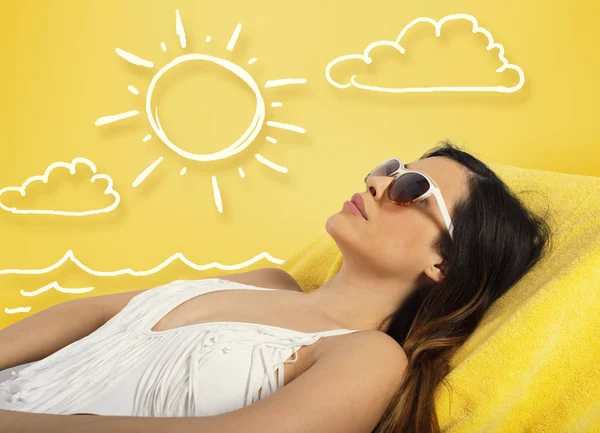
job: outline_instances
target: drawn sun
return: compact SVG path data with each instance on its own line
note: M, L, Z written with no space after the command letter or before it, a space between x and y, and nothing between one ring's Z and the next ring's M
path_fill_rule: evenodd
M185 158L194 161L211 161L224 159L240 152L250 145L260 132L265 123L269 127L277 128L304 134L306 130L296 125L271 121L265 121L265 102L257 82L246 69L228 60L203 53L189 53L177 57L161 68L153 77L146 91L145 110L150 125L155 135L170 149ZM158 106L153 106L152 100L155 87L165 73L176 66L186 62L193 61L210 62L239 77L252 91L256 100L255 112L250 124L244 132L234 143L219 151L209 154L191 153L174 144L164 131L160 123L158 111ZM115 52L125 60L134 65L149 68L155 68L154 62L143 59L129 52L116 47ZM101 126L141 114L137 109L117 114L100 117L96 120L95 125ZM301 84L305 84L307 80L303 78L284 78L265 82L264 88ZM164 157L160 157L141 172L131 185L137 188L161 162ZM185 30L178 10L176 10L176 23L175 30L180 42L181 48L186 48L186 39ZM255 156L258 161L275 170L286 174L288 169L270 161L256 152ZM214 199L219 212L223 211L221 198L216 178L213 174L212 181ZM226 47L228 51L233 51L241 30L242 24L237 24ZM139 90L130 85L128 89L133 95L139 95ZM272 102L270 107L281 107L283 102ZM267 135L266 140L272 143L278 142L275 138ZM146 134L142 141L147 142L152 138L152 134ZM258 60L254 57L248 60L248 66L253 64ZM166 53L167 46L163 41L160 48ZM237 167L241 177L245 177L242 167ZM184 175L187 169L183 167L179 174ZM210 42L212 37L206 36L206 43Z

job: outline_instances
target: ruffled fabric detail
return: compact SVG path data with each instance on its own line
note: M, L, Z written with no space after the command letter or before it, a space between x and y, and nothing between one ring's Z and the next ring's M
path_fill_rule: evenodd
M76 412L87 403L94 400L99 394L110 389L117 378L128 373L132 365L136 365L145 355L152 341L137 333L138 326L156 306L156 301L162 297L156 289L182 288L184 281L176 281L166 285L151 289L136 296L117 314L91 334L20 370L11 372L12 378L0 383L0 400L12 403L10 410L43 413L63 414ZM169 294L170 290L164 290L162 294Z
M248 288L271 290L219 279L180 280L145 291L133 298L121 311L93 333L18 371L12 371L12 378L0 383L0 407L18 411L59 414L90 413L105 415L100 404L93 405L102 398L114 401L110 393L124 393L118 386L123 377L129 380L124 386L136 386L132 393L133 402L127 397L112 406L126 412L131 408L130 416L169 417L194 416L208 416L250 405L259 399L264 399L284 386L284 364L298 361L297 351L303 346L312 344L322 337L358 331L343 329L312 333L306 333L272 326L242 322L209 322L156 332L150 329L167 313L180 304L196 296L226 288ZM213 389L220 381L225 385L217 390Z
M150 364L145 370L140 380L134 403L133 415L153 417L190 416L206 416L207 412L201 403L211 397L211 390L204 387L201 381L197 379L206 363L217 350L226 355L245 351L250 353L250 365L245 386L243 405L247 406L257 401L260 389L260 398L263 399L284 386L283 364L287 362L292 363L298 361L297 352L302 346L312 344L320 338L319 333L290 336L283 331L265 328L259 325L238 323L221 323L201 328L197 328L194 333L178 332L173 333L168 340L162 342L159 352L155 353ZM297 355L292 359L288 359L292 355ZM274 373L278 372L278 381ZM220 374L227 374L221 370Z
M150 342L140 338L125 335L118 332L103 332L92 334L19 371L12 371L13 377L0 384L0 398L13 404L10 410L44 413L64 414L73 412L105 391L110 389L115 377L127 374L131 365L137 363L144 354Z

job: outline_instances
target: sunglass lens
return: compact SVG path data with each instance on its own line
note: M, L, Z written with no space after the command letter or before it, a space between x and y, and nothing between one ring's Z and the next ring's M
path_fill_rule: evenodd
M390 192L390 197L392 201L406 204L410 203L428 191L430 187L429 181L423 176L417 173L405 173L405 174L397 178L395 182L391 185Z
M387 176L395 171L399 168L399 164L397 160L390 160L383 163L378 166L373 170L365 177L365 181L370 176Z

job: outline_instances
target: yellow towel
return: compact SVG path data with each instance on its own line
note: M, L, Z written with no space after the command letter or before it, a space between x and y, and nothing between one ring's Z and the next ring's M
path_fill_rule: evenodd
M555 232L552 248L542 262L490 308L480 325L451 360L451 372L447 377L452 389L452 396L441 383L435 393L436 410L442 431L447 433L584 432L600 432L600 178L488 164L518 195L529 208L541 214L549 207L549 222ZM341 252L328 233L324 232L280 267L294 276L304 291L313 291L338 272L342 262ZM542 193L529 192L522 194L525 189Z

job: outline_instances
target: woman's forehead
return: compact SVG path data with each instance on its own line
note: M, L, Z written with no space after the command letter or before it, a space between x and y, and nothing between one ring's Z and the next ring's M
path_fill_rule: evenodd
M406 168L420 171L426 174L432 178L440 189L445 200L449 206L459 199L459 196L465 191L466 183L464 178L465 172L465 168L459 163L449 158L437 156L413 161L405 164Z

